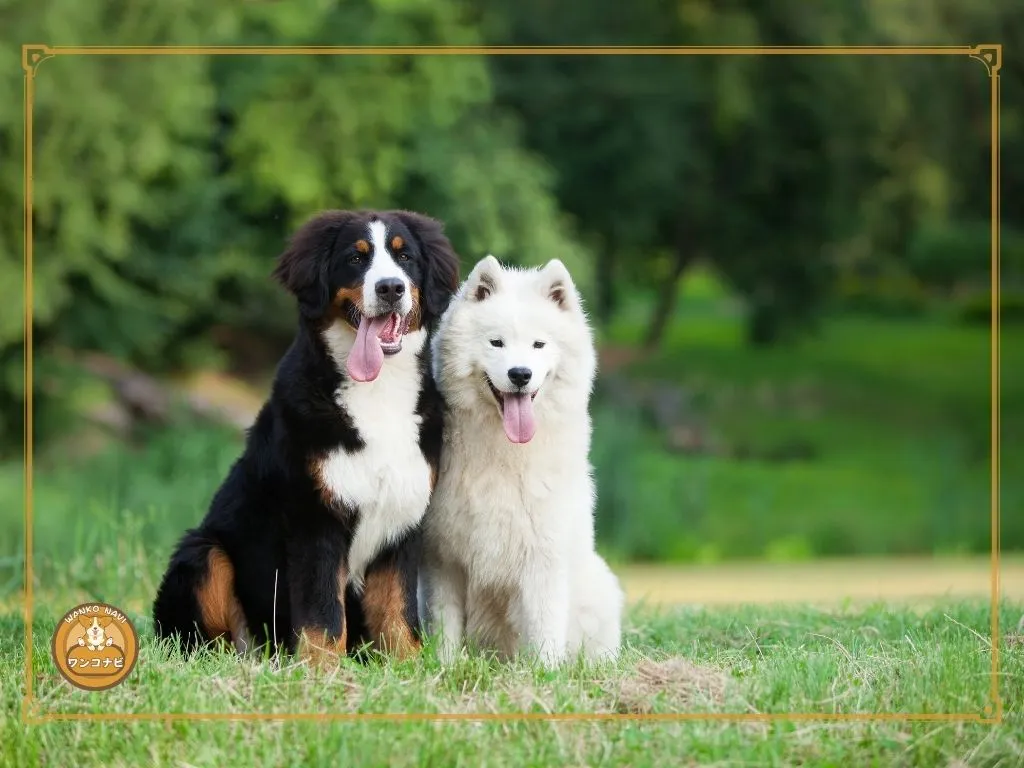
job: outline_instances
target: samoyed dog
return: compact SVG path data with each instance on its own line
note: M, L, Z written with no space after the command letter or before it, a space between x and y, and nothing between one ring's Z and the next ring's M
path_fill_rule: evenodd
M439 475L423 524L425 542L420 585L421 609L429 631L438 634L442 661L451 662L465 644L509 658L519 653L535 654L549 667L581 654L590 661L613 659L619 650L624 597L616 577L595 550L593 517L595 489L588 457L591 435L589 401L597 366L593 339L577 290L566 267L557 259L535 269L505 268L491 255L477 263L443 315L432 343L434 376L447 408Z

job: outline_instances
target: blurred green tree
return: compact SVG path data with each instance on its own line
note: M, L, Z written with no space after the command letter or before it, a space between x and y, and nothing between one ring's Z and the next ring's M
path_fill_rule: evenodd
M917 306L962 284L982 293L988 276L989 85L981 64L962 57L801 56L269 56L59 57L43 63L36 79L34 164L36 425L40 435L62 426L75 389L56 361L58 349L100 349L147 370L165 372L198 365L219 356L217 326L280 346L291 331L290 302L267 277L273 258L296 223L321 207L415 207L442 218L468 265L488 252L513 263L537 264L556 256L566 261L605 323L627 295L652 296L646 343L658 345L674 312L679 278L696 259L712 263L746 301L750 342L770 343L806 328L850 286ZM896 44L1019 40L1024 32L1024 5L1005 0L983 5L905 0L864 5L660 0L570 2L427 0L303 0L290 4L184 0L173 7L145 10L112 0L87 4L56 0L37 8L0 0L0 18L12 39L85 44L533 44ZM19 51L7 49L0 92L0 239L0 281L17 287L21 276L21 136ZM0 447L16 447L22 427L22 304L12 291L0 310ZM1023 63L1011 56L1002 63L1002 194L1012 200L1024 186ZM1021 209L1004 205L1004 287L1024 281L1017 233L1024 231Z
M586 287L590 260L559 213L546 167L521 148L514 119L493 108L488 69L479 57L423 56L270 56L60 57L42 64L36 80L34 120L34 236L35 422L39 439L61 427L76 373L60 375L55 349L101 350L148 371L168 372L206 362L217 353L209 331L215 323L273 339L287 338L295 319L288 300L267 275L291 228L321 207L417 207L447 221L456 245L471 263L488 251L513 263L560 256ZM88 5L58 0L43 11L8 6L3 13L20 39L157 45L192 40L213 43L323 44L359 31L359 43L472 43L478 40L474 27L461 22L456 4L376 0L342 6L317 0L292 4L187 3L153 12L119 12L121 4L111 1ZM15 448L22 428L22 310L13 300L0 310L2 445ZM0 227L0 278L14 286L20 277L21 181L16 162L5 162L0 197L5 212ZM13 108L0 116L0 146L9 161L19 151L20 115ZM0 92L16 104L18 65L12 61Z
M853 130L836 119L835 106L842 97L822 98L821 89L839 89L856 71L829 61L795 58L639 56L493 57L492 62L500 101L524 116L529 145L547 158L558 171L560 199L590 237L597 260L599 319L607 321L616 310L622 289L654 290L657 295L645 341L658 345L673 311L679 278L698 256L714 262L751 305L750 336L755 343L773 341L786 327L808 319L821 306L829 274L821 254L834 232L832 214L843 207L836 197L853 195L859 187L848 180L855 157L824 155L827 142L839 142ZM491 42L537 44L762 44L779 42L797 24L791 16L773 15L759 6L715 12L705 3L671 4L647 0L626 7L611 1L553 6L540 0L494 4L483 23Z
M557 168L559 197L595 250L599 319L610 320L626 290L656 293L646 341L657 345L673 312L678 278L698 255L714 264L746 301L750 342L767 343L807 327L832 302L838 270L900 283L915 300L938 273L983 274L988 254L977 240L966 259L942 267L931 261L965 249L961 229L937 226L947 218L986 221L989 214L989 83L979 66L965 57L919 56L495 57L491 60L500 102L524 117L528 144ZM706 0L642 0L627 7L609 0L553 5L542 0L490 3L479 19L489 42L499 44L803 45L964 44L965 40L1001 40L1021 33L1024 13L1009 1L976 7L945 1L925 8L909 0L870 5L738 2L714 6ZM1004 135L1004 156L1016 157L1023 150L1018 132ZM1007 63L1001 73L1005 83L1021 87L1021 66ZM1004 164L1004 179L1015 189L1023 175ZM938 247L933 240L944 232L961 243ZM1003 112L1014 126L1021 120L1015 108Z
M209 221L215 212L218 189L212 184L209 145L214 93L203 58L98 57L58 58L41 63L34 93L33 201L34 220L33 309L37 438L62 425L64 394L56 390L56 361L48 354L55 345L98 346L115 354L161 359L169 336L205 298L203 286L185 268L201 251L194 220ZM13 39L45 42L130 40L142 44L188 39L226 24L225 7L187 0L179 6L145 10L116 3L84 4L60 0L41 6L4 2L4 27ZM6 51L0 93L10 108L0 111L0 140L4 171L0 176L0 278L14 293L22 271L22 175L19 161L23 132L17 95L22 89L19 49ZM23 391L22 369L23 304L13 297L0 306L0 406L1 444L10 450L21 440Z

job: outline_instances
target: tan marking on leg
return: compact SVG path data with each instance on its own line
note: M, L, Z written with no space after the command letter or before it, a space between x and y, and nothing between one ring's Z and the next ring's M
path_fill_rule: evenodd
M344 652L343 646L339 651L337 642L328 637L327 631L313 628L305 628L300 631L298 647L298 657L313 667L326 668L337 665Z
M373 571L367 576L363 593L363 608L367 626L376 648L383 652L392 654L399 658L407 658L417 653L422 646L405 619L406 597L403 590L401 572L396 568L390 567Z
M341 658L347 654L347 619L345 613L345 589L348 578L348 571L344 565L339 565L337 572L338 597L341 613L341 634L336 638L330 638L326 630L312 627L303 628L300 632L298 647L298 657L313 666L324 668L337 665Z
M248 631L243 611L234 589L235 573L230 560L221 548L212 547L208 556L206 577L196 593L196 598L199 605L203 630L207 636L214 639L228 637L240 653L251 646L251 637Z

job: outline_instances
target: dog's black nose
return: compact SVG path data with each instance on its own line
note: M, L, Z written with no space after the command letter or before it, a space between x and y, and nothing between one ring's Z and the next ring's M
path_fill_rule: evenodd
M513 367L508 370L507 374L511 382L516 386L520 388L525 387L529 382L532 376L532 372L529 368L523 367Z
M404 281L399 278L392 277L379 279L375 285L375 292L380 299L389 304L396 304L403 295L405 291L405 286Z

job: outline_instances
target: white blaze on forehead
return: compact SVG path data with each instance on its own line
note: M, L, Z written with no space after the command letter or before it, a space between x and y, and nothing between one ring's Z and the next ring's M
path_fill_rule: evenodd
M369 224L368 229L369 237L374 253L375 260L378 254L386 254L389 260L390 256L386 242L386 227L385 223L379 220L374 220ZM392 265L395 262L391 261Z
M406 288L399 306L399 312L404 315L412 309L411 288L409 278L395 260L387 246L386 238L387 234L386 225L383 221L375 220L368 225L368 238L372 247L372 255L369 268L365 274L363 284L363 295L364 305L370 315L379 314L376 292L376 282L386 278L400 278Z

